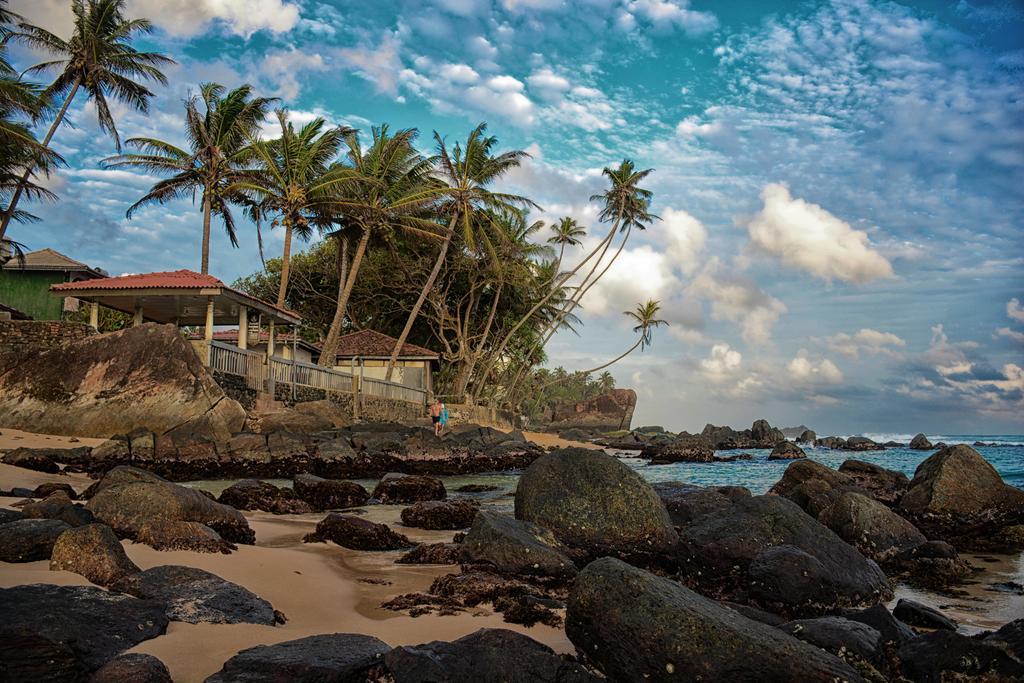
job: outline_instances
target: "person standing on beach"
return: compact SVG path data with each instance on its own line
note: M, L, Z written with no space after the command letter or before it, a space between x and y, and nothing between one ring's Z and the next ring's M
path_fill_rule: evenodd
M434 402L430 408L430 414L434 428L435 436L440 436L441 424L441 417L443 406L439 398L435 398Z
M439 423L440 427L439 434L443 434L444 430L448 423L449 419L449 412L446 405L442 402L441 406L440 419Z

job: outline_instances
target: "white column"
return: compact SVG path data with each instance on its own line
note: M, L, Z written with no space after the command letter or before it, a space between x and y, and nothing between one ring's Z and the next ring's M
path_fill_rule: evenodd
M208 297L206 311L204 332L205 348L205 361L208 366L211 359L211 346L213 339L214 313L214 301L213 297Z
M137 327L143 324L143 308L141 303L136 303L134 311L133 327Z
M239 305L238 347L241 349L247 349L248 314L248 307Z
M268 358L273 357L275 350L275 321L270 321L268 325L268 335L267 354Z
M89 323L92 327L98 331L98 327L99 323L98 319L99 317L99 304L95 302L90 303L89 319Z

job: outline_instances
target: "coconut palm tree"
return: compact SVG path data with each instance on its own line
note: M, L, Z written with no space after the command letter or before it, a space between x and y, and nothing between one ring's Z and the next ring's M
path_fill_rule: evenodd
M565 250L567 246L577 246L581 244L581 238L586 235L586 229L579 225L576 220L571 217L562 217L558 223L551 224L552 235L547 241L549 244L558 245L559 252L556 263L555 271L557 275L560 270Z
M615 388L615 381L613 376L606 370L601 373L597 380L599 390L603 393L607 393Z
M288 285L292 240L295 235L307 240L318 230L329 230L338 209L343 186L352 180L352 172L333 163L346 136L354 133L353 129L341 126L326 129L325 119L318 117L297 130L289 120L287 110L279 109L276 113L282 136L272 140L256 140L250 134L251 152L259 168L226 188L229 197L242 192L250 199L249 214L258 224L268 217L272 217L271 227L284 226L285 232L277 305L284 307Z
M27 73L38 73L59 69L57 77L43 93L46 98L63 98L62 103L41 144L47 148L79 91L83 89L95 107L100 128L114 139L116 149L121 150L120 140L107 98L111 97L147 114L152 93L141 81L148 81L166 84L167 80L160 69L175 62L159 52L140 52L131 45L134 36L152 33L152 23L145 19L128 19L125 15L126 0L71 0L71 7L74 18L74 28L70 38L65 40L44 29L23 23L10 37L33 48L52 53L55 58L32 67ZM27 163L20 181L0 221L0 240L4 236L18 204L39 164L37 159Z
M215 82L200 85L200 93L189 97L185 102L187 150L155 138L131 138L125 143L141 152L113 156L102 161L106 167L139 167L147 171L171 176L154 185L146 194L129 208L126 215L130 219L139 208L154 203L161 204L181 197L200 195L203 218L203 230L201 248L201 273L209 273L211 218L215 214L221 218L225 230L233 246L238 246L234 220L228 205L244 201L245 197L235 189L237 184L253 174L254 151L250 141L256 134L274 98L252 97L252 86L243 85L225 94L225 88Z
M629 231L634 227L641 229L658 217L650 213L649 209L653 194L639 185L654 169L637 170L633 162L626 158L617 168L603 168L603 175L609 179L609 189L603 193L592 196L590 201L600 201L603 205L599 216L602 221L611 223L611 228L602 241L571 270L559 277L549 294L538 301L506 334L484 372L484 377L488 376L517 332L544 306L560 287L564 284L588 262L597 257L584 281L589 280L603 259L617 232ZM585 286L580 286L565 307L566 315L571 314L578 304ZM607 264L602 274L608 269Z
M615 358L594 368L578 371L573 374L585 376L604 369L621 360L638 348L642 350L651 344L653 330L663 325L668 326L668 322L656 317L660 309L660 301L650 300L637 305L635 309L623 313L637 323L633 328L634 332L639 334L637 341L623 353ZM557 378L540 386L537 390L542 390L548 386L561 380Z
M355 130L344 136L344 144L348 147L344 167L351 181L342 189L337 205L344 214L346 221L360 234L343 288L339 295L334 315L322 348L319 363L323 366L333 365L349 299L370 239L375 235L386 237L398 230L431 239L440 239L440 227L432 218L432 210L444 188L431 177L432 161L422 156L413 145L418 132L414 129L400 130L393 134L385 125L371 129L372 143L364 149Z
M525 197L491 191L488 187L530 155L519 149L494 155L498 140L493 136L486 136L486 124L482 123L470 132L464 147L457 143L450 152L442 137L436 131L434 135L438 149L437 164L438 174L447 186L445 193L446 200L441 208L447 229L433 267L395 345L388 363L385 380L390 381L397 358L418 316L424 302L434 286L454 236L458 232L468 248L475 249L479 240L485 251L492 255L497 255L487 230L493 213L537 206ZM473 226L483 226L483 230L475 231Z

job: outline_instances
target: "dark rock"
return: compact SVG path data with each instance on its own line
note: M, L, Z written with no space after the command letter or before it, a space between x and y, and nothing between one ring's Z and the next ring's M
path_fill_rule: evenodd
M923 433L919 433L910 441L909 448L915 450L930 450L934 447Z
M782 478L770 489L769 493L781 496L791 501L813 517L817 518L821 512L834 503L843 492L850 491L863 492L851 478L816 461L805 458L794 460L787 468Z
M893 610L893 615L904 623L914 626L931 629L937 629L957 631L957 624L937 610L928 606L912 600L901 598Z
M726 594L739 595L749 590L765 605L776 605L791 613L815 615L825 610L846 605L872 604L891 595L891 589L884 574L875 563L865 558L826 527L807 515L794 504L778 496L736 497L731 506L715 513L701 516L680 529L679 558L689 578L706 590L724 590Z
M629 429L637 399L635 391L631 389L615 389L607 393L583 401L560 403L545 412L544 418L550 423L548 429L555 430L570 428L579 428L603 432Z
M314 433L333 428L333 421L324 416L309 412L302 412L292 408L283 408L275 411L259 413L257 416L265 432L269 433L277 431L284 431L292 433Z
M316 511L320 511L358 507L366 504L370 496L364 487L354 482L329 479L325 479L311 474L306 473L297 475L294 479L294 489L297 496L309 504Z
M401 519L404 525L417 528L435 530L455 530L464 529L470 526L479 509L479 505L474 501L463 499L439 500L422 501L402 510Z
M82 575L92 583L102 586L107 586L130 574L136 573L141 570L129 559L120 542L110 527L100 524L89 525L68 529L59 536L53 548L50 563L50 571L68 571Z
M123 484L143 482L166 482L166 479L146 470L126 465L119 465L106 472L101 479L88 487L80 497L86 500L90 499L104 489L117 484Z
M50 519L23 519L0 525L0 560L13 563L31 562L50 559L54 545L62 533L72 527L60 520Z
M448 574L437 578L431 585L429 591L431 595L457 601L464 606L473 607L483 603L493 603L500 598L509 598L529 595L541 598L541 590L536 586L516 578L501 576L485 572L468 572L457 574Z
M786 439L781 430L774 428L765 420L756 420L751 429L739 432L727 427L720 427L709 424L701 431L701 436L709 440L717 450L761 448L773 448Z
M578 576L567 603L566 632L572 642L612 680L630 681L655 680L763 681L768 682L862 680L856 671L836 657L766 625L751 620L672 581L654 575L612 558L602 558L588 565Z
M26 518L25 515L20 511L4 508L0 508L0 525Z
M711 462L715 459L713 446L709 440L701 436L681 435L677 437L644 444L641 455L651 459L651 464L663 464L679 462Z
M973 572L970 565L961 558L954 547L944 541L928 541L904 551L887 561L886 567L891 571L903 574L908 583L936 590L942 590L965 581Z
M291 489L278 487L266 482L250 479L246 479L237 482L223 490L217 502L241 510L259 510L277 514L302 514L312 512L313 508L308 503L299 499Z
M808 444L814 447L817 437L814 431L808 429L801 432L797 437L795 442L803 444Z
M467 536L461 545L463 559L466 563L487 565L499 573L511 575L536 575L568 578L576 575L576 567L566 553L566 549L551 532L534 524L484 510L478 513Z
M142 524L134 540L150 546L157 550L186 550L195 552L222 553L226 554L236 549L234 544L225 540L213 529L199 522L151 520Z
M903 645L899 651L903 674L912 681L925 683L953 681L1018 681L1024 679L1024 664L1005 650L1003 644L968 637L952 631L940 630L922 636Z
M305 542L322 542L331 541L340 546L356 550L373 551L394 550L412 547L414 543L405 536L394 531L384 524L377 524L358 517L336 513L330 513L317 524L316 531L305 538Z
M80 526L93 523L95 520L93 514L82 506L76 505L70 500L64 491L56 491L43 500L26 504L22 508L25 517L40 519L58 519L72 526Z
M139 653L125 653L111 660L102 667L89 679L89 683L173 683L168 669L160 660L151 655Z
M836 616L797 620L781 625L780 629L801 640L821 648L851 663L855 663L857 658L861 659L877 669L882 669L885 663L882 637L879 631L863 623Z
M399 473L388 473L379 481L372 494L372 498L376 499L383 504L394 504L411 503L428 500L443 500L448 496L443 483L438 479L427 476L408 475Z
M1019 662L1024 662L1024 618L1020 618L1006 624L996 631L989 633L983 637L983 641L1002 647L1014 657Z
M749 490L741 487L707 488L679 482L657 482L651 485L661 499L665 506L673 523L677 525L684 525L703 515L722 510L732 505L735 496L750 496Z
M872 463L851 459L843 462L839 468L839 472L847 477L852 485L859 487L884 504L891 506L895 505L908 488L910 480L901 472L887 469Z
M532 683L536 681L555 683L597 683L598 679L578 663L558 655L550 648L524 635L504 629L482 629L452 642L436 641L422 645L397 647L384 656L385 665L396 683L430 683L442 681L478 681L482 683Z
M920 464L907 492L900 500L899 510L919 527L929 538L947 541L958 547L986 548L994 545L1003 547L998 533L1006 527L1024 524L1024 491L1005 484L996 470L974 449L965 445L956 445L939 451Z
M80 681L123 651L139 643L165 633L168 622L159 603L111 593L96 587L35 584L0 590L0 602L4 607L4 620L0 627L0 670L7 681Z
M454 490L461 493L481 493L497 491L502 488L498 486L481 484L465 484Z
M893 615L884 605L879 604L865 609L844 609L839 611L838 615L850 620L859 622L868 625L880 633L883 643L891 644L898 647L917 638L917 634L905 624L897 619Z
M573 428L558 432L559 438L569 441L586 442L592 438L593 433L577 428Z
M311 636L270 645L263 645L243 650L225 662L221 670L206 679L206 683L270 683L276 681L295 683L361 683L370 679L371 672L381 664L382 658L391 648L377 638L365 635L340 633Z
M398 564L423 564L454 565L460 563L461 551L461 545L453 543L418 544L414 549L403 555L394 562Z
M158 602L163 605L169 619L189 623L224 623L228 624L247 623L266 625L274 625L276 621L274 610L270 603L241 586L198 568L172 565L165 565L152 568L123 578L112 585L111 590Z
M77 494L72 486L66 483L57 483L51 482L42 484L36 487L31 497L43 499L55 492L60 491L66 494L70 501L77 499Z
M867 557L883 563L926 542L925 536L913 525L880 503L862 494L846 491L830 506L819 514L818 520Z
M854 436L847 438L843 450L860 451L865 451L884 450L884 447L870 439L862 436Z
M802 449L793 442L787 441L777 444L768 457L769 460L789 460L801 458L807 457Z
M748 605L726 601L727 602L720 603L738 612L748 619L772 626L777 627L787 622L787 619L776 614Z
M551 530L563 543L589 554L622 553L628 555L656 555L670 550L678 540L667 512L654 490L633 470L617 459L600 452L582 449L561 449L543 456L534 462L520 478L515 497L515 516Z
M212 501L197 490L162 481L139 481L132 483L118 483L103 488L90 499L87 508L101 521L112 527L118 534L135 540L142 526L148 522L159 521L180 521L199 522L213 529L224 539L231 542L247 544L254 543L255 535L244 516L234 508Z
M9 465L40 472L55 474L61 469L51 455L53 449L41 449L19 448L8 452L3 457L3 462Z

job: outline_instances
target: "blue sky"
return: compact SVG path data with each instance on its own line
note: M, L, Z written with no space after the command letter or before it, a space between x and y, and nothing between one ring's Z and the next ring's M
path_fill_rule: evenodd
M505 188L529 194L543 207L539 219L573 215L598 236L603 230L587 197L603 188L599 169L627 157L655 171L650 180L661 222L631 238L621 258L586 299L581 335L560 334L548 348L552 361L568 368L590 367L621 353L634 339L622 311L647 298L660 299L671 326L655 332L654 346L612 367L618 383L638 390L637 421L693 430L708 422L746 424L761 416L778 425L805 423L825 434L868 431L992 433L1024 431L1024 65L1024 4L955 0L903 3L873 1L715 3L697 0L442 0L374 3L306 0L128 0L132 12L152 19L160 30L148 42L179 60L149 117L119 110L120 133L180 139L182 99L201 82L249 83L287 103L297 121L319 116L363 128L378 122L420 129L426 147L434 129L455 140L483 119L505 146L530 150L532 159L504 181ZM37 208L45 220L12 233L32 248L51 246L115 273L198 267L199 209L186 202L148 209L126 222L123 211L155 180L139 174L101 169L98 162L114 149L98 132L92 107L82 99L56 143L71 165L49 181L62 201ZM247 228L237 251L216 233L211 270L226 281L259 267L254 231ZM63 0L13 0L12 9L57 32L67 32L70 18ZM16 54L26 66L35 56Z

